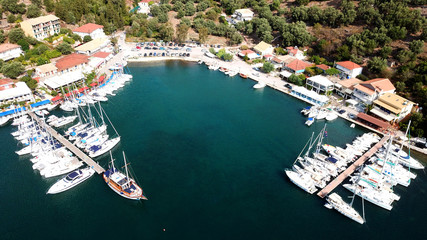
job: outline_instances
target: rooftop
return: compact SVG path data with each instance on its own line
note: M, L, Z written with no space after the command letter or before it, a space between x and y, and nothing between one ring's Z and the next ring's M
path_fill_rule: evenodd
M55 65L56 64L50 63L42 65L36 67L40 72L44 73L54 71L58 69Z
M378 78L377 79L373 79L368 81L362 82L354 87L355 88L369 95L373 95L376 92L384 92L393 91L396 89L395 88L388 78L383 78L385 79Z
M402 113L402 109L409 105L413 104L414 103L396 94L392 93L387 93L382 95L381 95L378 99L374 101L374 103L380 106L385 108L390 111L396 114Z
M320 65L316 65L316 67L323 70L327 70L330 69L330 66L328 66L324 64L318 64Z
M346 88L353 90L355 85L356 85L362 82L362 81L356 78L349 78L351 79L346 79L339 82L339 84Z
M6 43L2 44L0 46L0 53L2 53L16 48L20 48L21 46L16 44Z
M336 64L349 70L352 70L357 68L361 68L361 66L353 62L349 61L345 61L341 62L337 62Z
M88 24L83 25L73 30L73 32L88 33L90 34L91 33L97 29L103 28L104 26L92 23L88 23Z
M371 123L381 128L382 128L386 129L390 127L390 124L381 120L366 114L362 112L361 112L357 114L357 118L359 118Z
M254 47L254 50L261 52L263 52L272 47L272 45L264 42L265 41L262 41Z
M255 52L249 49L245 50L243 50L238 54L243 56L247 55L255 53Z
M88 63L88 56L81 54L74 53L69 55L68 55L60 59L56 62L56 67L57 67L59 71L73 67L84 63Z
M243 15L254 14L252 13L254 12L249 9L238 9L234 11L240 13Z
M0 100L4 100L16 97L25 96L23 95L31 94L31 91L26 84L27 83L21 82L17 82L16 84L15 82L15 87L11 88L3 89L5 90L0 91Z
M107 44L108 40L107 38L98 38L93 40L92 40L75 48L76 51L83 51L81 52L91 51L95 50L101 47L102 46Z
M319 84L320 85L327 86L331 86L335 85L330 80L324 76L320 75L318 75L308 78L308 80L312 80L310 81L315 82Z
M293 61L287 65L287 67L295 71L305 70L304 69L311 66L313 64L309 63L308 63L298 59L297 59Z
M26 20L22 22L21 23L21 24L26 23L32 25L38 25L38 24L47 22L52 21L59 20L59 18L54 15L45 15L47 16L43 16Z
M106 52L98 52L94 54L93 53L92 57L105 58L106 58L112 53Z

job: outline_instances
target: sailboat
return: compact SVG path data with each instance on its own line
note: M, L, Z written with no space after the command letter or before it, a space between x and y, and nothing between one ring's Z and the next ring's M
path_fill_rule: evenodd
M128 199L135 200L148 200L144 194L142 189L136 182L133 178L129 177L129 174L125 154L123 151L125 174L119 171L114 165L114 160L112 156L110 150L111 162L111 167L104 172L103 177L108 186L114 191L121 196Z

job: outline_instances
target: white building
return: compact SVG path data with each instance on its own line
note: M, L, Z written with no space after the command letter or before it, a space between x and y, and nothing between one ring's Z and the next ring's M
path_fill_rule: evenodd
M32 94L32 92L30 88L23 82L19 82L13 83L13 81L9 79L3 79L1 80L0 81L0 104L3 104L9 102L14 102L29 101L34 102L35 100Z
M337 69L341 72L340 77L343 78L355 78L362 73L363 68L359 65L350 61L344 61L342 62L337 62L336 65L336 69Z
M292 88L291 95L295 96L297 98L307 102L315 105L322 106L328 103L329 99L325 95L321 95L313 91L311 91L303 87L297 86L296 86Z
M20 56L23 52L20 45L8 43L5 43L0 45L0 59L2 59L4 61L8 61L8 60L16 58Z
M84 74L80 71L74 71L72 72L68 72L63 74L59 76L53 76L44 80L42 84L49 88L51 90L61 91L61 87L69 85L76 82L83 81L85 78Z
M388 93L394 93L395 89L394 85L391 83L389 79L383 78L385 79L378 78L377 79L373 79L368 81L362 82L354 86L353 93L353 97L358 100L366 104L370 104L376 99L383 94Z
M388 93L381 95L378 99L373 102L374 106L370 111L371 113L376 115L381 118L389 122L399 122L411 113L414 103L404 98L393 93Z
M53 63L49 63L47 64L41 65L36 67L35 69L35 73L37 77L42 77L40 78L49 77L57 74L57 72L58 68Z
M332 91L334 88L334 83L324 76L320 75L317 75L306 79L308 80L306 82L307 85L312 87L315 92L320 93L320 92L324 93L330 91Z
M289 55L295 57L300 60L304 60L305 59L304 52L298 49L298 47L286 47L286 49Z
M42 40L55 34L60 32L60 27L59 18L53 15L45 15L47 16L43 16L26 20L20 23L21 28L22 28L26 35L37 39L38 40Z
M254 15L254 13L249 9L237 9L231 17L237 22L242 21L249 21L253 19Z
M150 2L153 2L153 0L143 0L139 2L138 5L139 6L138 13L147 14L147 16L150 12Z
M83 25L73 30L73 34L74 33L78 35L83 39L86 36L90 36L92 39L105 38L106 36L103 30L103 28L104 26L96 24L90 23Z
M238 53L239 56L243 58L246 56L247 56L249 60L256 59L256 58L260 58L262 57L253 51L248 49L247 50L243 50Z
M76 52L81 54L90 55L100 51L102 49L108 46L110 42L111 41L107 38L98 38L93 40L92 40L75 48L75 50Z
M255 52L262 56L267 55L272 55L274 50L274 47L270 44L266 43L263 41L262 41L253 48Z

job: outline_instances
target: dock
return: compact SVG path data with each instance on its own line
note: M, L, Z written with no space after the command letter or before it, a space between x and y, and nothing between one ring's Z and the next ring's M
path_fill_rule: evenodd
M349 176L360 166L364 164L364 162L368 160L374 153L378 151L389 138L388 134L387 136L385 136L377 143L370 149L366 152L358 159L332 181L324 188L320 191L319 191L317 195L322 198L326 196L332 191L340 184Z
M49 126L45 123L38 117L32 112L27 113L36 121L42 126L45 126L45 129L56 139L64 146L72 152L89 166L93 169L99 174L105 172L105 169L79 149L51 127Z

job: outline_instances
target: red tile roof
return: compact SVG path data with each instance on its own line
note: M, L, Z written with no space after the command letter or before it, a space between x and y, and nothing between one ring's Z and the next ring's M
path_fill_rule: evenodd
M280 59L276 57L275 57L271 60L273 61L280 64L284 62Z
M357 68L361 68L361 66L357 64L350 61L344 61L342 62L337 62L336 64L341 66L349 70L352 70Z
M372 124L381 128L386 129L390 127L390 124L374 117L361 112L359 114L358 112L357 118L359 118Z
M141 0L143 1L139 1L142 2L148 3L154 0Z
M0 79L0 86L5 85L13 84L15 82L11 79L7 78L3 79Z
M73 53L73 54L68 55L60 59L56 62L56 66L58 69L58 71L60 71L76 66L83 64L88 63L89 60L87 59L90 57L82 54Z
M264 54L264 58L269 58L274 56L270 54L269 54L265 55Z
M90 33L91 33L97 29L102 28L104 27L101 25L90 23L83 25L73 30L73 32Z
M317 68L324 70L326 70L330 69L330 67L324 64L319 64L321 65L316 65Z
M0 53L2 53L16 48L20 48L20 45L8 43L3 43L5 44L1 44L0 47Z
M308 63L298 59L297 59L293 61L286 66L287 67L295 71L303 70L304 69L311 66L313 64L309 63Z
M248 50L244 50L239 53L239 54L244 56L247 55L255 53L255 52L249 49Z
M370 85L379 92L381 92L392 91L396 89L389 79L385 78L375 78L377 79L372 79L368 81L361 83L363 85Z
M98 52L94 54L93 53L92 57L105 58L106 58L112 53L104 52Z

